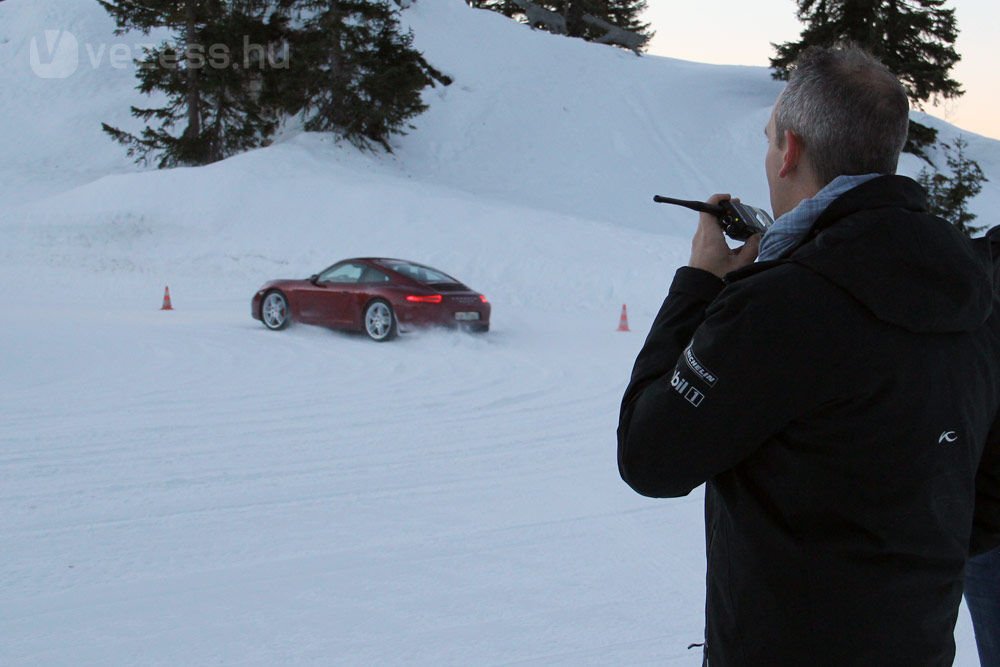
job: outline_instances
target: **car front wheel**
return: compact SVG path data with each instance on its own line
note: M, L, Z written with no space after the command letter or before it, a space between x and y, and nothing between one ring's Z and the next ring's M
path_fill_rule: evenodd
M395 337L397 333L397 326L395 317L391 306L384 301L378 300L372 302L366 307L364 315L364 328L367 335L372 339L378 342L385 342Z
M265 295L261 307L261 318L265 326L272 330L278 330L283 329L288 326L290 320L288 304L285 296L281 292L273 291Z

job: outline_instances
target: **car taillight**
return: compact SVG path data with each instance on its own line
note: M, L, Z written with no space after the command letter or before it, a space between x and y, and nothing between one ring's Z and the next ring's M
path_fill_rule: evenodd
M438 304L442 303L443 299L442 295L438 294L434 295L411 295L406 297L406 301L413 303L427 303Z
M479 297L482 303L485 303L483 304L489 303L489 302L486 296L484 295L480 295Z

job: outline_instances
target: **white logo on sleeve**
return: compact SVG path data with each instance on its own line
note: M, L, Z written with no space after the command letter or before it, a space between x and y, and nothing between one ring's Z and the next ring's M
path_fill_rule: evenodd
M944 431L939 437L939 443L955 443L958 439L958 434L954 431Z
M718 379L716 375L707 369L696 357L692 349L692 344L689 344L683 354L685 362L690 369L703 381L710 387L714 387Z
M689 401L693 406L698 407L701 403L705 396L695 388L691 387L685 395L685 399Z
M675 370L670 380L670 384L673 389L695 407L699 407L704 398L704 394L694 387Z

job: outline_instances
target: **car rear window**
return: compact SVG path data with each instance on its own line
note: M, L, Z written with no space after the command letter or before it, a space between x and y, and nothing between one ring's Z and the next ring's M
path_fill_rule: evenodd
M360 282L365 283L377 283L390 282L390 279L388 275L371 267L366 267L361 277Z
M407 262L397 261L383 261L382 264L388 268L401 274L425 284L458 284L457 280L441 272L431 268Z

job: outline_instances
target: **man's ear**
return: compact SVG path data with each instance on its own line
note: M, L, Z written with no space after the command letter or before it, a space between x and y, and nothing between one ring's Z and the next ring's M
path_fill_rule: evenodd
M801 138L790 130L785 130L784 142L785 144L782 163L779 173L779 177L784 177L796 169L799 165L802 156L803 146Z

